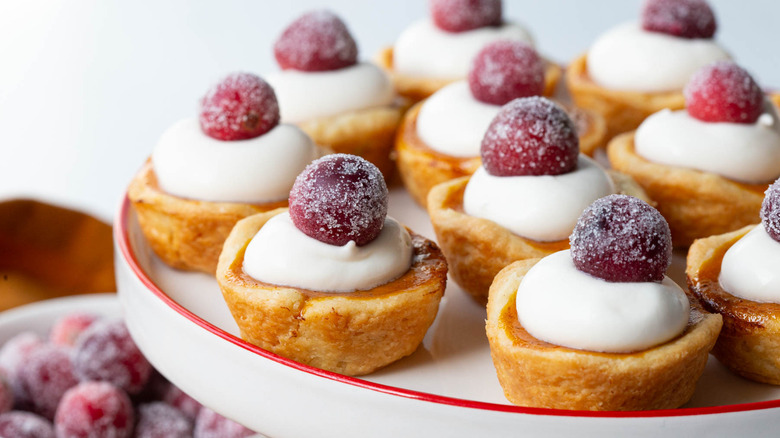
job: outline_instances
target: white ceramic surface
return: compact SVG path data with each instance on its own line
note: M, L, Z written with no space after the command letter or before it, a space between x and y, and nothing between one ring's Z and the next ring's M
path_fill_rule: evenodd
M171 270L152 255L138 227L131 207L124 201L115 225L117 285L130 332L147 357L166 377L202 403L271 437L426 436L472 437L483 436L603 437L630 434L635 437L746 436L774 436L780 425L780 388L755 383L736 377L711 358L692 400L681 409L644 412L586 412L517 407L506 402L494 372L484 331L485 312L451 281L437 317L418 352L365 378L351 378L305 366L267 352L242 341L214 280L207 275ZM434 236L427 216L402 190L391 191L390 214L425 236ZM678 255L672 275L679 280L683 261Z

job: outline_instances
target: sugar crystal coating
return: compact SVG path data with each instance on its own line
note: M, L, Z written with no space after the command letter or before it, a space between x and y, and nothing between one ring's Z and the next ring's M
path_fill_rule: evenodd
M208 91L201 101L201 109L199 119L201 128L206 135L219 140L230 141L249 139L257 137L269 131L279 123L280 116L277 98L271 86L257 75L246 73L234 73L227 76Z
M31 354L46 344L40 336L32 332L28 331L19 333L7 341L0 349L0 372L5 375L13 390L16 403L22 405L26 405L29 399L24 390L18 377L19 372L23 365L27 363Z
M33 411L49 419L53 418L60 400L65 392L79 382L74 374L68 350L64 347L47 344L33 351L20 371L18 377L22 388L32 406Z
M254 432L239 424L231 420L224 417L208 408L204 407L200 412L196 420L193 437L196 438L242 438L254 435Z
M749 73L731 61L719 61L701 68L691 76L684 90L684 94L688 113L693 117L706 122L725 122L750 124L755 123L763 111L764 93Z
M347 27L339 17L327 10L320 10L306 13L291 23L283 32L274 44L274 55L281 69L292 69L304 71L325 71L336 70L356 64L358 52L357 46Z
M0 415L0 437L19 438L55 438L55 434L53 426L48 420L40 416L30 412L20 411L10 411Z
M713 11L705 0L648 0L644 3L641 15L641 22L644 30L663 33L678 37L691 39L700 38L712 38L717 28L715 17Z
M450 32L462 32L488 26L499 26L502 22L502 4L501 0L430 0L430 11L432 19L435 25L441 29Z
M474 97L483 102L498 105L503 105L516 98L541 95L545 87L545 64L534 49L526 43L518 41L500 40L487 45L476 55L468 76L468 83Z
M192 437L193 429L193 425L189 419L181 412L169 404L162 402L153 402L137 406L137 413L138 420L135 429L134 437L139 438L187 438Z
M73 438L106 437L123 438L131 436L134 420L134 414L132 404L126 393L119 388L107 382L84 381L65 393L57 410L54 422L57 438Z
M289 210L291 219L297 228L310 237L332 245L342 246L353 240L359 247L374 240L381 232L387 212L388 200L388 190L381 172L371 163L360 157L344 154L332 154L314 161L297 177L289 196Z
M765 192L765 195L760 213L762 223L767 233L775 240L780 242L780 178L771 184Z
M97 316L92 314L82 313L72 313L64 316L56 320L50 331L49 338L50 342L57 345L68 346L73 346L78 336L90 325L97 320Z
M570 237L572 259L577 269L594 276L612 282L659 282L663 280L665 273L671 262L672 247L670 230L666 221L658 211L640 199L625 195L609 195L593 202L581 215Z
M576 168L579 151L579 141L575 125L563 109L548 99L534 96L514 100L503 106L486 131L481 144L481 157L485 168L489 174L496 176L546 175L557 175L569 172Z

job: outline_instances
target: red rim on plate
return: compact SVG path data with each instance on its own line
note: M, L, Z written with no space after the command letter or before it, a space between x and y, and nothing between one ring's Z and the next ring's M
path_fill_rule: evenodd
M498 412L509 412L521 414L578 417L615 417L619 418L634 417L665 417L706 415L767 409L780 407L780 400L774 400L707 407L685 408L644 411L586 411L525 407L477 401L443 396L380 384L319 369L285 358L260 348L224 331L199 317L173 300L143 271L131 248L128 230L128 215L131 209L129 199L125 196L115 222L114 235L123 259L128 263L135 276L155 295L169 307L201 328L229 342L267 359L303 372L349 385L396 396L433 403Z

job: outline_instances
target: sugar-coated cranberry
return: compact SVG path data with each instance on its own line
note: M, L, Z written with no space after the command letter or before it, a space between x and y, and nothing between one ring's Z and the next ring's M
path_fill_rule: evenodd
M171 383L166 387L161 394L161 400L169 404L180 411L191 420L195 420L199 412L202 408L202 405L196 400Z
M257 137L269 131L279 124L280 116L278 102L275 94L270 85L257 75L246 73L233 73L223 79L207 92L201 102L201 109L199 119L201 128L206 135L219 140L228 141L249 139Z
M278 64L283 69L291 69L305 71L325 71L336 70L356 64L358 52L356 43L346 26L340 18L328 10L320 10L306 13L291 23L283 32L274 44L274 54Z
M152 368L132 339L123 321L107 319L95 322L88 328L79 337L72 353L73 365L76 376L82 381L93 380L110 382L132 395L142 390L151 374Z
M432 19L435 25L441 29L450 32L461 32L488 26L499 26L502 22L502 4L501 0L430 0L430 11Z
M516 99L503 106L489 126L483 138L481 146L481 155L483 164L488 173L495 176L556 175L567 173L576 168L579 151L579 141L575 125L564 110L560 106L545 98L536 96Z
M612 282L659 282L663 280L665 273L671 262L672 247L670 229L665 219L656 209L640 199L625 195L609 195L593 202L581 215L570 237L572 259L577 269L594 276Z
M66 391L77 384L78 380L75 376L68 349L64 347L47 344L33 351L24 365L20 370L18 377L23 391L32 407L33 411L49 419L53 418L61 398Z
M86 381L80 383L65 393L57 410L54 421L57 438L113 437L118 438L130 437L132 433L134 418L133 408L130 400L126 393L114 385L107 382Z
M772 184L766 190L760 213L763 225L767 233L775 240L780 242L780 178Z
M713 11L705 0L646 0L641 13L641 22L644 29L650 31L663 33L678 37L691 39L698 38L712 38L716 30L716 21Z
M468 76L468 82L472 93L475 98L483 102L496 105L503 105L516 98L541 95L545 87L545 66L543 61L532 47L525 42L506 40L500 40L487 45L476 55Z
M0 415L0 437L15 438L55 438L55 433L52 424L46 419L33 413L24 411L10 411Z
M55 345L70 346L74 345L77 337L90 325L97 320L97 316L92 314L84 313L73 313L60 318L55 322L50 331L49 341Z
M154 402L138 406L137 413L138 420L135 429L134 437L139 438L187 438L192 437L193 431L193 424L184 414L169 404L162 402Z
M15 399L14 392L9 380L3 373L0 373L0 414L13 410Z
M204 407L200 412L196 420L193 438L243 438L256 434L240 424L224 417L208 408Z
M750 124L755 122L763 112L764 98L764 93L749 73L731 61L718 61L700 69L692 75L684 90L684 94L688 113L694 118L708 122L725 122Z
M341 246L353 240L358 246L367 244L376 238L381 231L387 213L388 199L388 190L382 174L373 164L358 156L343 154L332 154L314 161L297 177L289 196L289 214L296 227L308 236L328 244Z
M29 403L29 398L26 394L18 377L21 367L29 362L29 358L32 353L45 345L44 340L34 332L27 331L19 333L8 340L0 349L0 372L5 376L13 391L16 404L22 407L26 407Z

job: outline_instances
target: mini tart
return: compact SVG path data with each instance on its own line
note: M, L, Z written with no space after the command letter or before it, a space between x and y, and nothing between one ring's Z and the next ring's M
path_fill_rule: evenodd
M722 324L720 315L705 313L695 302L691 302L691 313L688 325L682 335L655 347L634 353L603 353L572 349L544 342L530 335L517 320L515 301L518 287L523 277L539 259L531 259L513 263L500 272L491 286L487 310L486 332L499 381L508 400L516 405L562 409L619 411L676 408L687 402L693 394L696 383L703 371Z
M259 229L272 217L287 210L279 209L252 216L238 222L225 243L217 271L217 279L226 302L240 330L242 338L248 342L279 355L311 366L347 375L362 375L370 373L415 351L435 317L446 286L447 264L442 253L435 243L411 232L414 250L412 265L407 273L395 280L369 290L346 293L327 293L260 282L245 274L242 267L246 246Z
M427 207L427 196L432 187L440 183L464 176L472 175L481 165L481 160L480 156L470 157L457 157L444 154L429 147L417 134L416 124L419 112L424 102L419 102L406 113L397 134L395 143L396 159L399 174L404 185L415 201L423 207ZM591 111L573 107L565 108L575 123L579 132L580 148L583 153L590 155L599 147L603 145L606 133L606 124L601 116Z
M416 103L428 97L445 86L451 83L465 78L451 78L447 79L415 76L406 75L395 71L393 65L393 47L386 47L379 51L375 58L375 62L388 73L398 94ZM559 81L562 75L562 68L555 63L547 61L546 64L544 96L552 96L555 92Z
M573 61L567 68L565 74L566 85L575 104L580 107L592 110L603 116L607 125L607 141L619 134L634 130L650 115L662 109L667 108L674 110L685 108L685 101L682 90L677 90L665 92L636 92L606 89L592 81L587 72L587 55L582 55Z
M723 327L712 354L730 370L748 379L769 384L780 385L780 304L772 303L763 303L740 298L725 291L719 283L719 278L723 256L730 247L751 230L755 226L748 226L729 233L696 240L688 251L686 272L690 291L703 305L708 311L721 314L723 318Z
M183 198L165 193L159 186L151 161L149 159L132 180L128 188L128 196L134 207L142 231L153 251L167 264L178 269L200 271L210 274L214 274L223 242L237 221L245 217L262 212L286 206L288 200L261 204L252 204L202 201Z
M747 225L760 222L759 214L765 191L769 184L747 184L734 181L713 173L655 163L647 160L637 154L634 145L634 131L616 137L608 144L607 155L610 163L613 168L631 176L657 204L658 209L668 222L671 230L673 244L677 247L689 246L695 239L716 234L720 234L738 229Z
M471 216L463 211L463 193L471 177L467 176L442 183L434 187L428 195L428 211L439 244L447 259L452 277L458 285L472 296L477 302L484 304L487 300L490 286L496 274L505 267L515 261L533 258L540 258L558 251L570 248L568 239L551 242L540 242L520 236L490 220ZM625 175L615 172L609 171L609 176L613 181L619 193L631 195L647 201L647 197L638 185Z
M780 93L770 93L769 96L770 101L779 109L780 109Z

